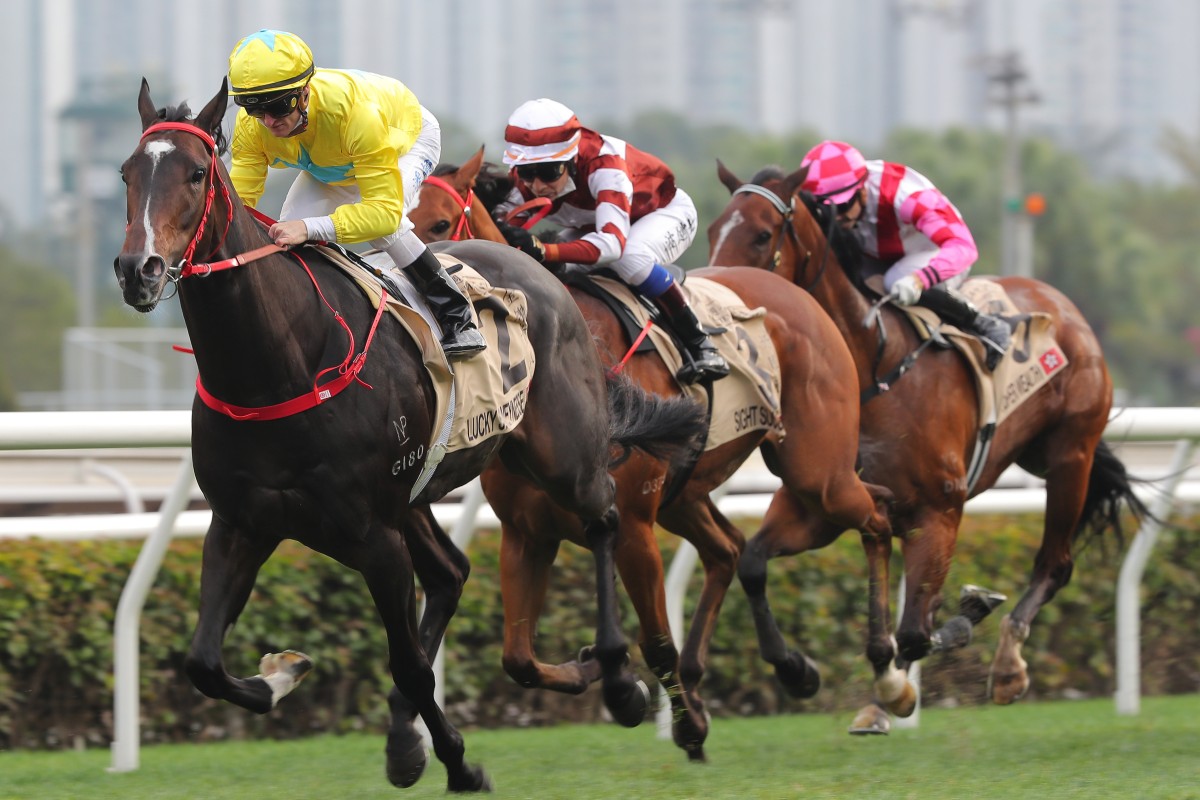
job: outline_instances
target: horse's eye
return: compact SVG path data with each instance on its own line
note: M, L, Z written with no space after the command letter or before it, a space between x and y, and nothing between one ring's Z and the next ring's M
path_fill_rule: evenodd
M450 222L445 220L441 220L432 226L431 232L437 235L441 235L449 231L450 227Z
M207 168L196 168L190 177L191 183L199 183L203 181L207 174Z
M759 247L767 245L771 240L773 232L764 230L759 232L755 237L754 242L755 246L759 246Z

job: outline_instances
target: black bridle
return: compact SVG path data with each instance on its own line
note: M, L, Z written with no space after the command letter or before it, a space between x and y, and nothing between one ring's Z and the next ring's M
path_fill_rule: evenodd
M879 309L889 299L885 297L874 305L864 321L866 327L876 326L878 333L878 343L872 370L873 385L864 390L860 395L860 402L864 403L885 392L911 368L917 359L933 342L932 338L925 339L916 349L906 355L895 368L881 378L878 373L887 345L887 330ZM781 229L772 237L776 246L769 271L776 272L780 266L784 241L789 237L798 251L803 248L793 222L796 208L796 195L792 196L790 204L786 203L774 192L756 184L744 184L733 191L734 196L740 193L754 194L767 200L782 216ZM816 274L803 288L810 293L822 278L827 265L837 222L837 213L830 213L826 224L824 248ZM797 266L796 275L804 274L811 256L811 251L805 250L804 261Z

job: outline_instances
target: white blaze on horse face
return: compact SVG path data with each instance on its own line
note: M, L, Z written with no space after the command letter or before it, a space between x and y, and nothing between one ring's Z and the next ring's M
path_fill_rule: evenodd
M712 249L712 255L708 266L712 266L719 254L721 249L731 232L744 222L744 218L740 211L735 209L730 216L730 217L720 228L715 245Z
M175 146L167 141L158 140L147 143L143 150L145 154L149 155L152 161L151 175L148 184L152 185L154 173L162 158L175 150ZM143 222L146 240L144 255L148 257L156 254L154 244L154 231L152 227L150 217L151 194L148 190L144 199L145 203L143 211Z

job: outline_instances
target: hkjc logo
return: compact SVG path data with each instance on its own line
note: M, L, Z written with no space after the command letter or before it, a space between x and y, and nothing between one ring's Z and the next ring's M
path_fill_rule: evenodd
M1058 370L1065 364L1061 354L1057 348L1052 348L1040 357L1039 361L1044 373L1048 375Z

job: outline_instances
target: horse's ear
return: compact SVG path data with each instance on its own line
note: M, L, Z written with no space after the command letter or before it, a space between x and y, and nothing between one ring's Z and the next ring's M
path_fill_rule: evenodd
M785 185L787 188L787 196L791 197L799 190L807 176L809 169L809 165L805 165L785 178Z
M151 98L147 80L143 77L138 98L138 109L143 127L143 131L160 120L157 110Z
M457 172L458 181L463 184L463 188L469 188L474 187L477 177L482 165L485 150L485 146L481 146L479 150L474 155L461 165Z
M215 137L220 130L227 107L228 96L227 92L228 78L222 80L220 89L196 117L195 123L198 128L207 132Z
M745 183L725 166L721 160L717 158L717 170L718 176L723 185L725 185L731 194Z

